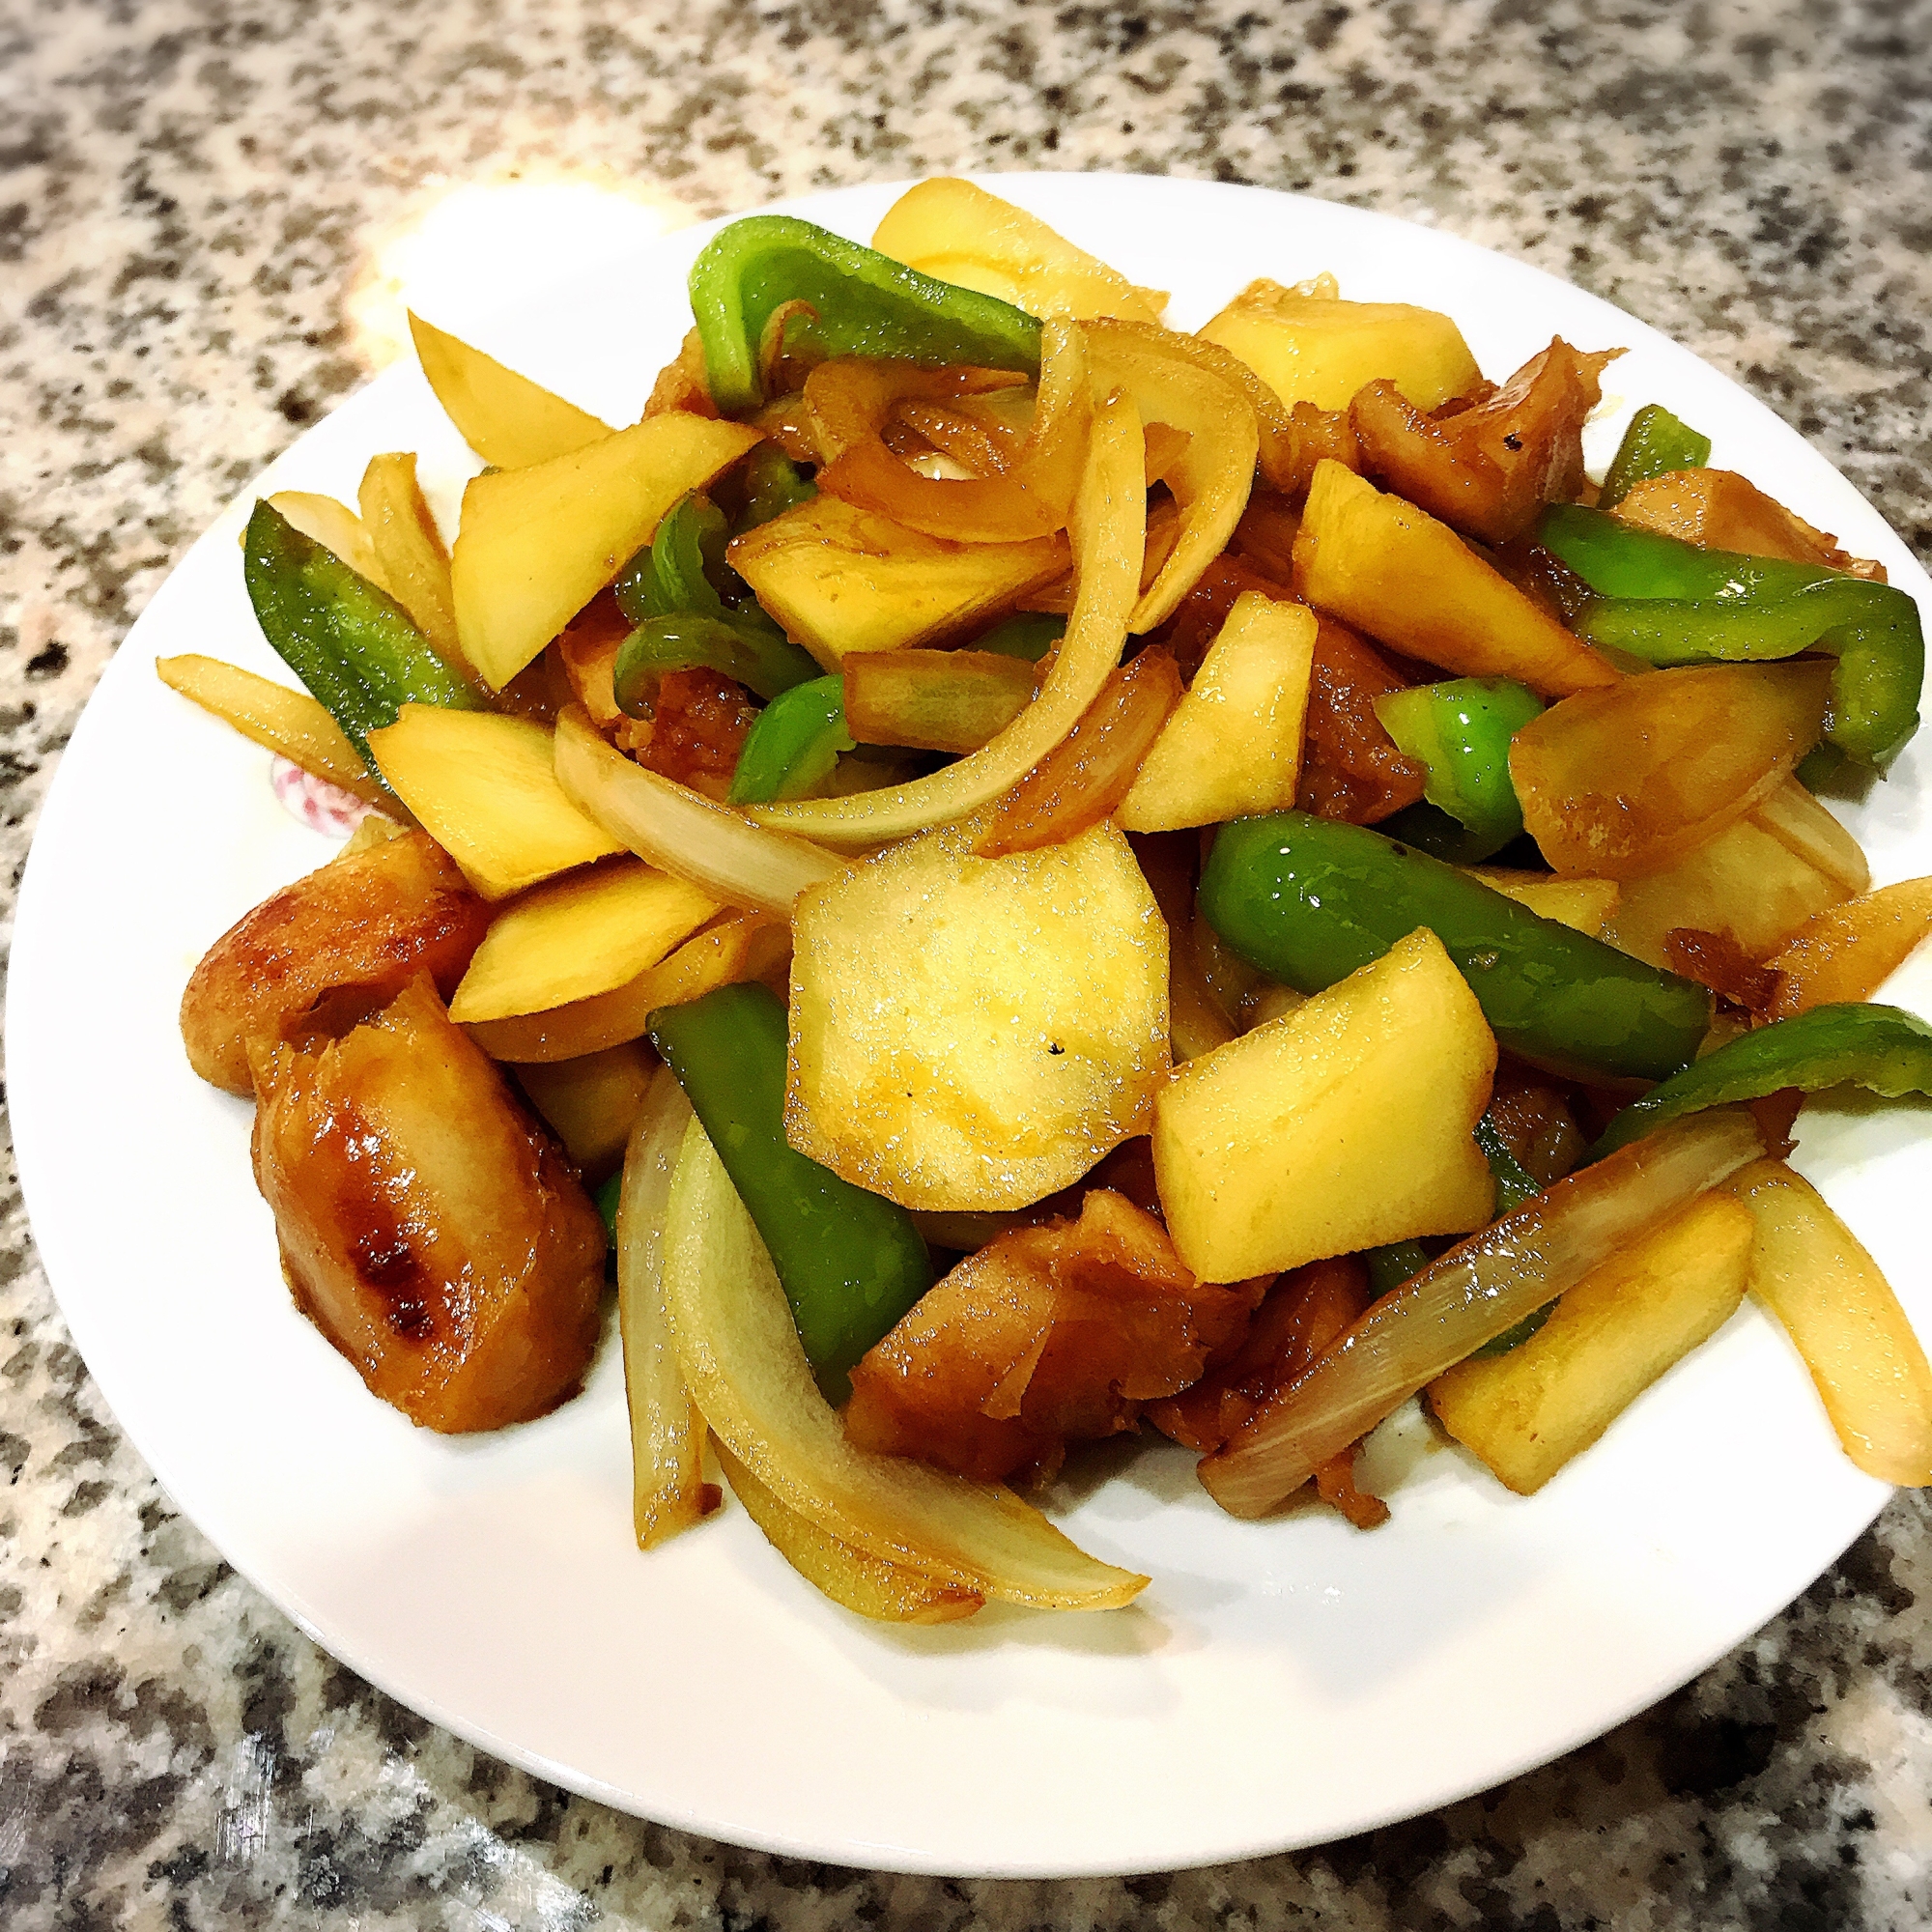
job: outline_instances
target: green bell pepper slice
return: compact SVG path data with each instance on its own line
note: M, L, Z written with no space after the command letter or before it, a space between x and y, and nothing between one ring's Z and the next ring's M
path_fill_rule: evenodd
M1376 712L1401 752L1426 765L1425 801L1462 829L1463 838L1446 840L1432 820L1408 825L1406 812L1383 828L1391 837L1420 845L1435 856L1465 864L1491 857L1523 832L1522 814L1510 775L1508 756L1512 736L1545 709L1541 698L1526 687L1510 679L1471 677L1439 681L1388 694L1376 700Z
M1219 832L1200 883L1198 905L1221 940L1264 974L1307 993L1318 991L1377 958L1419 926L1434 930L1471 987L1499 1041L1523 1057L1565 1072L1659 1080L1690 1064L1709 1026L1710 995L1690 980L1658 971L1594 939L1537 915L1452 867L1366 828L1287 811L1234 821Z
M970 649L1012 657L1033 663L1038 663L1064 637L1066 621L1065 616L1040 612L1018 612L1009 616L971 642Z
M877 252L796 217L773 214L746 217L724 228L705 246L691 269L689 288L713 401L726 415L754 410L764 402L760 352L765 327L779 307L793 301L809 304L789 325L787 342L815 359L844 356L908 359L935 366L964 364L1037 374L1041 327L1037 319L995 298L937 280Z
M1687 1114L1794 1089L1810 1094L1850 1083L1888 1099L1932 1092L1932 1025L1895 1007L1861 1003L1826 1005L1752 1030L1708 1054L1617 1113L1587 1157L1593 1161Z
M650 1040L671 1066L767 1246L821 1389L836 1404L849 1392L849 1371L916 1303L934 1279L926 1245L904 1208L853 1185L793 1149L784 1137L783 1111L787 1063L787 1012L783 1002L760 983L728 985L686 1004L659 1009L651 1015Z
M244 580L252 608L269 643L333 718L375 772L367 741L367 732L395 723L401 704L418 702L463 709L482 708L485 696L468 678L438 654L402 607L328 550L297 528L267 499L256 502L244 535Z
M1819 567L1702 548L1575 505L1560 505L1544 513L1537 539L1597 593L1573 627L1594 645L1624 650L1660 666L1718 661L1775 661L1816 646L1837 657L1831 687L1825 738L1848 755L1882 772L1917 732L1924 665L1922 624L1918 605L1905 591Z
M1607 512L1636 485L1683 469L1706 467L1713 449L1710 439L1690 428L1660 405L1651 404L1639 409L1632 418L1602 486L1598 506Z
M612 588L621 611L635 626L659 616L688 613L724 618L727 611L716 581L723 576L729 532L724 516L706 496L692 492L680 498L661 520L650 543L636 554L613 581Z
M802 797L831 774L839 754L856 750L843 719L843 677L836 674L795 685L779 696L761 712L742 746L727 796L729 805L760 804Z
M733 679L768 701L800 684L816 679L823 673L815 659L779 633L757 635L723 618L693 614L654 617L632 631L619 647L613 669L613 692L618 707L632 717L646 717L660 678L668 670L706 668Z
M792 462L775 443L768 441L755 445L740 470L744 495L743 506L734 526L734 534L741 534L766 524L786 511L817 497L816 483L802 467Z

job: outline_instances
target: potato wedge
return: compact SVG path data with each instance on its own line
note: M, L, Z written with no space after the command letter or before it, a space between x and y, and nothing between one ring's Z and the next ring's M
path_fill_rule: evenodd
M1464 867L1471 875L1540 916L1598 938L1619 902L1620 889L1614 880L1587 878L1557 878L1538 872L1488 867Z
M519 1084L531 1104L555 1133L569 1155L589 1181L598 1183L616 1168L643 1103L656 1061L642 1043L632 1041L571 1060L531 1065L519 1069Z
M410 314L411 332L423 372L443 410L468 443L487 463L505 470L542 464L572 453L611 435L608 425L457 338Z
M1765 963L1781 978L1766 1016L1785 1019L1820 1004L1867 1001L1932 931L1932 878L1918 878L1884 887L1814 915L1779 952Z
M1932 1368L1896 1296L1870 1256L1807 1181L1780 1162L1766 1160L1745 1167L1726 1185L1750 1209L1756 1235L1749 1261L1749 1289L1777 1318L1804 1361L1845 1452L1859 1467L1886 1482L1915 1487L1932 1483Z
M1294 548L1295 588L1310 604L1411 656L1462 675L1513 677L1548 697L1616 683L1618 673L1546 611L1468 549L1446 525L1375 487L1332 459L1318 465Z
M1721 1326L1742 1302L1750 1262L1753 1226L1728 1193L1706 1194L1631 1247L1613 1256L1565 1293L1538 1332L1503 1356L1468 1359L1441 1375L1428 1389L1429 1405L1448 1433L1478 1456L1510 1490L1532 1495L1573 1457L1599 1439L1615 1417L1672 1365Z
M162 682L228 724L248 739L371 804L381 804L386 793L326 708L306 692L294 690L217 659L191 654L156 660L156 670Z
M1036 688L1036 668L1025 660L979 650L894 650L852 652L843 663L846 729L859 744L915 748L964 753L984 746L1033 700Z
M1480 371L1456 324L1447 315L1406 304L1346 301L1260 279L1251 284L1199 331L1205 339L1227 349L1262 376L1286 406L1304 401L1323 410L1344 411L1362 386L1380 378L1392 381L1403 396L1424 412L1467 392L1480 381Z
M1471 1133L1489 1099L1497 1049L1473 994L1435 936L1424 928L1298 1009L1188 1063L1159 1094L1154 1112L1153 1157L1168 1226L1180 1258L1203 1281L1231 1282L1411 1236L1464 1232L1482 1226L1493 1212L1495 1184Z
M335 498L318 493L282 491L266 499L298 530L323 546L358 574L386 592L390 590L369 531L358 514Z
M1156 323L1168 298L1138 287L1095 257L1072 244L1036 216L965 180L942 177L922 182L898 198L879 223L871 243L875 249L935 278L991 295L1040 318L1120 317Z
M553 734L536 723L505 715L407 703L394 724L370 732L371 753L384 778L486 898L499 899L562 871L613 855L624 848L567 797L555 778Z
M1060 578L1068 568L1069 551L1063 535L1017 543L954 544L921 534L831 497L820 495L734 541L728 558L767 611L830 671L850 653L914 647L966 633L1019 603L1027 592Z
M495 919L451 1002L451 1017L466 1024L537 1012L590 998L628 983L661 960L721 909L721 902L691 884L628 859L533 889Z
M494 690L500 690L543 649L653 534L664 514L685 494L702 488L761 439L752 427L672 412L659 415L552 460L473 478L465 491L461 523L452 557L452 592L463 656Z
M1125 830L1139 832L1174 830L1226 822L1238 816L1289 809L1295 799L1317 623L1309 610L1246 591L1238 598L1195 677L1150 752L1115 817Z
M973 827L949 827L899 845L800 895L793 917L792 1004L786 1129L791 1144L846 1179L910 1208L945 1211L1023 1208L1079 1178L1119 1142L1147 1130L1153 1091L1168 1068L1167 928L1122 834L1103 823L1064 843L988 861L972 857Z
M412 453L385 453L373 457L365 469L358 495L361 520L385 587L407 611L435 649L446 659L463 665L455 619L449 554L416 478L417 457Z

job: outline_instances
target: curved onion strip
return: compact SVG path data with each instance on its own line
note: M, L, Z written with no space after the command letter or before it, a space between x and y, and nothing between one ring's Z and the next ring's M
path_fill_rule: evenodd
M632 1442L635 1531L639 1548L651 1548L701 1520L719 1498L702 1479L704 1425L685 1384L667 1313L663 1286L663 1238L672 1175L693 1112L671 1069L660 1065L653 1075L626 1150L617 1215L618 1307Z
M1208 565L1226 547L1250 497L1260 444L1256 411L1241 385L1195 362L1163 329L1117 327L1097 330L1090 337L1090 353L1097 383L1122 386L1132 396L1143 423L1163 422L1191 439L1165 471L1164 479L1181 512L1180 533L1173 554L1134 610L1127 628L1142 635L1169 617Z
M974 1614L985 1601L977 1593L939 1581L924 1572L869 1555L827 1532L787 1506L722 1443L716 1445L720 1464L735 1496L780 1554L822 1593L853 1612L882 1621L926 1624L955 1621Z
M1263 478L1272 490L1297 498L1306 492L1316 462L1326 456L1344 461L1353 469L1361 465L1347 412L1321 412L1309 404L1296 404L1292 412L1257 373L1227 349L1200 337L1124 319L1088 322L1089 337L1113 335L1149 342L1237 385L1255 409L1259 435L1258 465Z
M672 780L645 769L616 751L594 729L582 706L571 705L560 716L555 732L554 768L562 789L580 809L639 857L706 890L726 903L787 914L799 892L842 870L841 860L804 841L754 825L737 810L716 804Z
M1004 1487L960 1478L916 1462L859 1449L848 1441L838 1417L819 1393L764 1244L698 1122L692 1123L673 1179L667 1227L665 1288L687 1383L715 1435L785 1506L868 1555L920 1570L946 1584L1036 1608L1103 1608L1128 1603L1149 1579L1088 1557L1037 1511Z
M1077 587L1072 613L1050 672L1033 702L986 745L948 768L901 785L840 798L781 803L749 809L753 819L839 844L879 842L958 819L1004 793L1045 756L1075 725L1119 662L1138 586L1145 536L1143 437L1131 399L1116 395L1095 412L1083 480L1069 520Z
M1183 692L1175 659L1164 649L1150 646L1110 676L1106 687L1067 736L999 803L975 849L977 857L995 858L1070 839L1113 813L1131 787L1145 758Z
M816 480L821 491L931 536L965 542L1027 541L1063 528L1079 484L1093 403L1085 340L1077 325L1050 321L1042 329L1040 377L1030 433L1004 474L957 479L923 477L891 452L882 437L891 409L901 400L947 401L1010 383L996 372L933 372L899 363L838 359L816 367L806 380L805 398L825 463Z
M1201 1481L1227 1511L1246 1519L1264 1515L1430 1380L1573 1286L1608 1255L1764 1151L1760 1131L1747 1111L1731 1109L1709 1113L1634 1144L1555 1185L1455 1247L1402 1286L1382 1296L1323 1354L1255 1414L1223 1449L1200 1464Z

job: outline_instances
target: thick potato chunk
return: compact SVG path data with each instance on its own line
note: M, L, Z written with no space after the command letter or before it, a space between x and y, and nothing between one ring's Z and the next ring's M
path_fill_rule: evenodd
M278 1041L287 1022L306 1012L325 994L341 987L367 988L373 1005L392 997L418 973L427 971L445 997L462 979L489 923L488 907L470 892L458 868L429 838L413 832L334 861L271 896L223 935L199 963L183 997L180 1022L190 1064L203 1078L237 1094L250 1094L249 1043Z
M1468 391L1480 379L1479 369L1456 324L1447 315L1406 304L1344 301L1262 280L1251 284L1198 332L1207 340L1226 348L1264 379L1287 406L1303 400L1324 410L1345 410L1363 385L1384 378L1416 408L1427 411Z
M1237 601L1191 684L1148 754L1117 815L1123 829L1146 832L1190 828L1285 809L1295 802L1318 622L1311 611L1248 590Z
M1147 1131L1154 1089L1168 1068L1167 928L1122 834L1103 823L1064 843L988 861L973 857L971 827L950 827L897 846L800 895L795 911L786 1130L791 1144L850 1180L916 1209L1018 1209L1075 1180L1122 1140Z
M1737 1311L1746 1286L1752 1247L1753 1220L1729 1194L1706 1194L1636 1244L1609 1258L1561 1297L1546 1323L1525 1342L1499 1357L1464 1360L1431 1383L1428 1401L1440 1422L1518 1494L1533 1494L1574 1456L1596 1441L1633 1400Z
M337 1040L323 1037L256 1057L263 1095L253 1142L257 1180L275 1216L286 1274L297 1302L377 1393L420 1425L450 1434L491 1429L544 1414L576 1389L597 1341L606 1240L600 1216L560 1151L512 1100L497 1070L447 1017L425 977Z
M1490 1097L1496 1047L1474 996L1436 937L1425 927L1295 1010L1187 1064L1156 1102L1153 1148L1160 1197L1178 1253L1198 1276L1216 1283L1234 1281L1411 1236L1464 1232L1483 1225L1493 1211L1493 1180L1471 1133Z

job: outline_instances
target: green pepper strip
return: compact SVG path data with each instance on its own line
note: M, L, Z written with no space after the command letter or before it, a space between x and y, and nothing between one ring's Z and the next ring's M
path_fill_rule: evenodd
M778 634L766 639L753 636L721 618L685 614L654 618L637 627L620 645L613 669L614 697L618 707L634 718L648 716L659 679L668 671L704 667L735 680L767 700L823 674L810 654Z
M1586 582L1598 597L1575 624L1578 635L1594 644L1621 649L1659 665L1780 659L1815 646L1835 654L1826 735L1841 752L1883 771L1917 731L1924 664L1922 626L1917 603L1903 590L1808 565L1700 548L1578 506L1562 504L1544 513L1538 540Z
M727 796L729 805L759 804L803 797L831 774L840 753L856 750L843 719L843 676L834 674L796 685L774 699L759 716L743 744Z
M1636 485L1683 469L1706 467L1713 448L1709 438L1693 430L1658 404L1650 404L1638 410L1630 422L1602 487L1598 507L1608 511Z
M270 644L329 713L370 764L367 732L395 723L401 705L412 701L463 709L481 708L484 696L466 677L439 656L401 606L322 545L298 530L266 499L254 507L244 538L244 580L254 612Z
M804 469L790 461L775 443L768 441L755 445L740 470L744 493L743 507L735 523L733 534L742 534L816 497L817 486Z
M1262 973L1305 992L1316 992L1378 957L1419 926L1433 929L1473 989L1499 1041L1524 1057L1563 1071L1660 1080L1690 1063L1709 1026L1707 990L1531 912L1450 866L1363 828L1289 811L1234 821L1219 832L1201 882L1198 905L1221 939Z
M787 1062L787 1016L784 1003L760 983L724 986L693 1002L660 1009L651 1015L650 1038L674 1072L760 1233L793 1312L802 1343L827 1399L839 1403L849 1391L849 1370L901 1319L932 1283L932 1269L925 1244L905 1209L849 1183L793 1149L784 1137L783 1107Z
M728 530L724 516L708 498L696 492L681 497L661 520L650 543L636 554L613 581L612 588L622 613L636 626L657 616L689 613L723 618L728 613L714 579L723 574Z
M1888 1098L1932 1092L1932 1025L1902 1009L1883 1004L1822 1005L1793 1017L1757 1028L1710 1053L1619 1112L1586 1157L1593 1161L1689 1113L1792 1090L1815 1093L1847 1083Z
M934 279L860 244L792 216L760 215L735 221L711 239L693 265L689 286L713 401L726 414L752 411L763 402L761 345L766 325L782 304L807 303L787 325L786 345L816 360L841 355L909 359L936 366L966 364L1037 374L1041 324L998 298Z
M1413 807L1383 828L1391 836L1451 862L1470 864L1492 856L1523 832L1523 818L1510 775L1508 756L1512 736L1545 709L1540 696L1510 679L1463 678L1446 680L1391 693L1376 700L1377 715L1401 751L1428 767L1424 795L1434 813L1409 819ZM1462 836L1439 824L1441 814L1448 817Z

